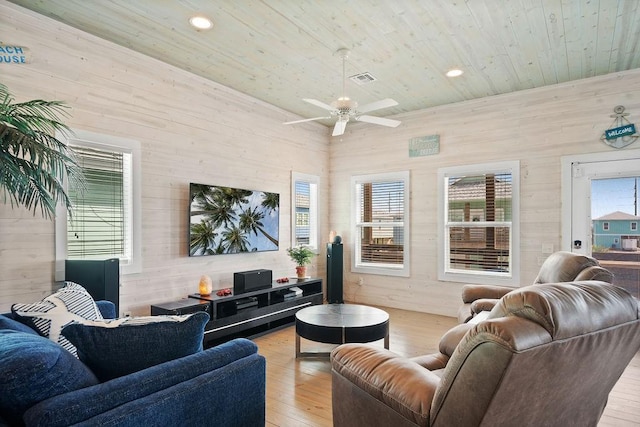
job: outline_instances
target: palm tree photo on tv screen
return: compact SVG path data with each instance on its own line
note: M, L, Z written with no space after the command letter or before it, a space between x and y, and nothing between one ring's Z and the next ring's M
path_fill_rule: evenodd
M189 213L190 217L189 240L189 256L198 256L279 250L279 194L273 193L191 183Z

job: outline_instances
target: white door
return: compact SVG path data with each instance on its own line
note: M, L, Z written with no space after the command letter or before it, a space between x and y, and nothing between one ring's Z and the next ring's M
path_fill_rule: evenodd
M616 158L610 153L607 159L597 155L573 159L570 163L571 173L571 195L570 236L564 236L563 248L579 253L593 256L599 260L602 266L612 271L615 277L614 284L625 288L638 297L640 293L640 222L638 200L640 177L640 158ZM621 157L626 153L620 152Z

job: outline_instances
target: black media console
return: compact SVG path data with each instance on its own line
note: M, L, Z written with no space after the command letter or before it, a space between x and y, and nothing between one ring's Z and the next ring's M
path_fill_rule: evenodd
M322 279L290 279L289 283L282 283L272 282L271 287L235 295L219 296L214 293L208 296L193 294L188 297L196 300L209 302L209 313L211 317L205 328L204 343L210 345L241 336L245 337L254 336L285 325L293 324L295 320L295 313L302 308L323 303ZM288 290L294 286L302 290L302 295L293 295Z

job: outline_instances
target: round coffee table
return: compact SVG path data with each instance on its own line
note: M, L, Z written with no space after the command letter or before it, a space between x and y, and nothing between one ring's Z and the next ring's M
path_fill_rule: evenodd
M367 306L351 304L326 304L311 306L300 310L295 314L296 337L296 357L326 357L331 353L325 352L300 352L300 337L313 341L330 344L363 343L384 339L384 348L389 349L389 314L381 309Z

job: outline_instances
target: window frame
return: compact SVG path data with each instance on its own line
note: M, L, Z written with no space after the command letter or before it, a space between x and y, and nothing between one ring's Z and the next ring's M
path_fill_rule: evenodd
M610 229L610 223L608 221L604 221L602 224L603 231L609 231Z
M130 229L131 262L124 264L120 262L120 274L124 275L140 273L142 269L141 226L141 149L139 141L81 130L73 130L73 134L69 135L60 133L55 136L69 146L76 146L92 148L101 150L127 153L131 154L131 209L129 225ZM60 202L56 209L55 232L55 280L62 281L65 277L65 262L67 258L67 210ZM65 182L65 186L69 184Z
M638 229L638 223L634 221L631 221L630 224L630 231L637 231Z
M355 175L351 177L351 228L353 250L351 252L351 272L356 273L402 277L410 277L410 271L410 196L411 192L409 171L394 172L359 175ZM401 266L394 264L379 265L363 263L357 261L360 257L361 252L360 239L360 228L366 226L359 222L360 215L360 202L358 188L359 184L378 182L386 182L388 181L403 181L404 185L403 204L403 220L401 224L403 233L403 262Z
M511 286L519 286L520 274L520 166L520 161L510 161L494 162L442 168L437 170L438 210L438 280L444 281L480 284ZM452 176L467 175L496 174L511 173L512 179L512 194L511 207L512 213L510 237L510 254L511 269L510 274L506 275L501 273L481 272L477 271L464 274L457 270L451 272L447 267L448 259L447 218L447 208L446 193L447 179Z
M320 250L320 231L319 208L319 196L320 180L319 176L291 171L291 247L296 246L296 231L297 227L296 206L296 182L306 182L310 184L309 217L309 237L310 241L308 245L304 245L317 254Z

